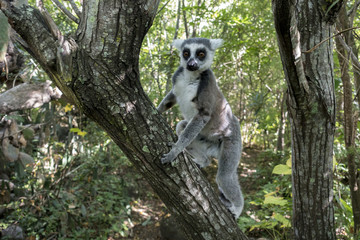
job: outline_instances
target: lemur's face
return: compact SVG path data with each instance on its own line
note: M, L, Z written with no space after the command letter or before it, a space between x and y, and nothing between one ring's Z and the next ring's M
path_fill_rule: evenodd
M195 38L184 40L174 40L173 45L181 52L181 66L190 71L202 71L207 69L211 66L216 48L220 47L222 43L222 39L213 39Z

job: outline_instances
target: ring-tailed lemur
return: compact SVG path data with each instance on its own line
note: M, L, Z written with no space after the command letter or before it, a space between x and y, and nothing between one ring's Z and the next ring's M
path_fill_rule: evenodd
M169 109L177 102L185 119L178 123L177 128L178 141L172 147L171 151L161 158L162 163L167 163L172 161L185 149L193 157L195 162L202 168L210 164L211 157L218 158L218 168L216 180L220 191L220 198L224 204L237 219L242 211L244 202L237 175L237 168L240 160L242 148L240 126L238 119L234 116L228 103L217 85L214 74L210 68L214 56L215 50L221 46L224 40L220 39L193 38L185 40L174 40L173 45L180 51L181 59L180 66L173 76L172 81L173 85L172 89L161 102L158 109L161 113Z

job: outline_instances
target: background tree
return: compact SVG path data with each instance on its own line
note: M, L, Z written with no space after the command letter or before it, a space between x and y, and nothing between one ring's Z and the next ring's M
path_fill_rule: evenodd
M359 5L359 1L351 5L348 5L348 1L344 1L343 7L340 9L336 27L338 32L342 32L342 35L336 37L336 46L339 63L341 71L340 73L343 89L343 110L344 114L343 118L344 124L344 134L346 150L347 150L346 157L349 170L349 181L352 205L354 224L354 239L358 239L360 228L360 165L356 161L357 153L356 148L357 144L355 140L357 132L358 111L354 105L354 99L356 99L357 103L360 103L359 95L360 79L360 64L358 60L358 49L355 42L354 32L350 29L353 28L355 13ZM349 70L353 68L353 73ZM352 77L354 83L351 82ZM355 94L352 93L355 89Z
M323 40L331 37L336 16L341 6L341 1L334 2L320 1L315 2L306 0L294 2L293 1L273 0L273 7L275 24L288 90L288 109L292 131L292 172L293 194L293 227L294 239L335 239L333 200L334 196L332 188L333 184L332 170L333 166L333 147L335 124L335 106L333 57L332 56L333 46L331 40L319 45Z

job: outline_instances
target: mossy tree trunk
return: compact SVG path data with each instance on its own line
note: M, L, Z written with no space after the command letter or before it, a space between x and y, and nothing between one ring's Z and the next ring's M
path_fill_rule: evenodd
M171 165L164 166L160 162L160 156L170 150L166 143L175 139L172 129L158 112L144 92L140 84L139 59L140 48L144 37L150 27L158 9L159 1L141 0L127 1L123 0L107 1L88 0L83 2L82 13L71 18L79 23L74 39L66 38L61 34L45 9L37 9L27 6L16 8L6 1L2 1L2 10L9 19L9 22L26 42L24 46L41 65L50 77L68 98L105 130L147 180L166 205L171 213L178 217L185 233L189 239L246 239L231 216L220 202L208 182L194 164L182 155Z

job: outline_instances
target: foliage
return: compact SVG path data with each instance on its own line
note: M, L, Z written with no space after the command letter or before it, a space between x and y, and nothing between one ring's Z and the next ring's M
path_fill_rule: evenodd
M287 173L288 169L285 169L283 173L274 173L274 170L278 168L281 164L276 163L286 162L288 158L288 153L278 153L270 151L266 151L256 159L262 162L256 168L256 173L259 178L266 176L264 183L259 185L258 190L250 195L247 200L249 203L247 215L240 217L239 223L239 227L250 235L266 237L271 236L271 239L290 239L290 233L292 209L291 192L291 178ZM263 158L265 154L267 158ZM260 160L262 159L267 159L264 161Z
M337 226L337 230L342 239L352 239L351 235L353 232L354 221L353 216L353 210L351 206L351 197L349 185L348 172L347 162L345 161L346 157L346 152L345 148L339 148L336 155L336 159L334 162L334 195L335 199L334 204L336 205L335 212L335 221ZM357 150L355 153L357 159L360 157L360 152Z
M93 123L81 118L83 126L79 128L71 128L72 124L77 122L80 118L70 114L68 108L60 106L55 103L42 107L48 110L34 109L28 112L29 116L42 122L45 115L51 115L53 124L43 126L50 131L43 144L33 136L33 146L37 146L36 154L36 166L25 175L14 174L12 180L17 186L15 193L19 196L15 201L3 205L4 210L9 213L4 220L4 226L13 223L21 224L28 236L44 239L54 238L59 239L69 238L76 239L89 238L93 239L111 236L124 236L128 235L127 228L130 221L129 216L131 212L130 203L131 199L128 192L130 188L136 189L137 176L127 160L121 152L99 128ZM50 106L55 105L54 111L49 111ZM88 131L92 134L80 134Z

